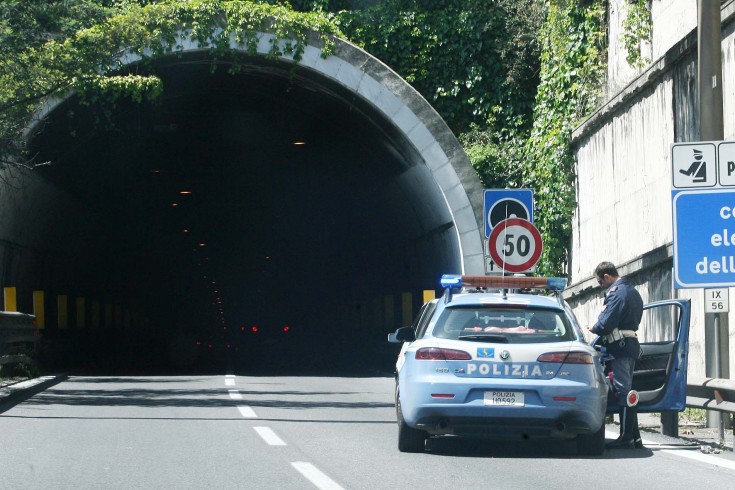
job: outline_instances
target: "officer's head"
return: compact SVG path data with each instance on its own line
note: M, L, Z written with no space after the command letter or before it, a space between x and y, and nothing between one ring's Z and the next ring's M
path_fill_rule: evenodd
M619 275L615 265L608 261L604 261L597 266L595 270L595 274L597 281L601 288L606 289L612 285L619 277Z

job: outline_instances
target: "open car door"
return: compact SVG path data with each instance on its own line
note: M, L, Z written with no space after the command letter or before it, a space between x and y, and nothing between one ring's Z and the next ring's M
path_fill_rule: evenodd
M688 352L688 339L690 324L690 300L663 300L644 306L643 316L638 332L645 332L646 342L641 342L641 356L635 366L633 378L633 389L639 392L638 412L683 411L686 403L686 395ZM608 412L617 411L617 406L608 406Z

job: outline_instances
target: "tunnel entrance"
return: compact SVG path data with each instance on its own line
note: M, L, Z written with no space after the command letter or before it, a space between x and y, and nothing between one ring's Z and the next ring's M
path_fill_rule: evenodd
M386 333L405 323L405 301L416 311L422 302L422 290L436 289L441 274L463 270L460 236L445 198L423 158L399 130L367 102L334 82L284 62L248 57L243 71L233 75L224 64L213 71L210 59L200 52L156 62L153 69L164 81L165 92L161 100L148 104L119 103L113 111L69 97L49 114L43 131L33 142L40 161L52 161L29 177L38 194L53 189L53 224L44 210L36 208L33 250L24 252L26 267L16 267L15 281L22 287L125 305L108 326L102 318L94 327L91 312L85 326L54 327L52 313L44 335L51 339L71 339L74 349L101 366L116 364L155 368L263 370L282 369L391 370L396 350L385 343ZM27 191L25 198L30 201L39 196Z

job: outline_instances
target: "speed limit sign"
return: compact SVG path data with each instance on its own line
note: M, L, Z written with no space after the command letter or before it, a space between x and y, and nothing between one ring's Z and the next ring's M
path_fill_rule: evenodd
M497 266L506 272L515 273L527 271L537 264L542 252L542 239L539 231L531 222L520 218L512 218L501 221L494 227L488 239L488 252Z

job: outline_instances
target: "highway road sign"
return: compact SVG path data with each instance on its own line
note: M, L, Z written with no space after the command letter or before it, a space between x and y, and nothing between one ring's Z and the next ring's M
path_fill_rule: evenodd
M718 146L718 171L719 181L722 186L735 186L735 142L721 142Z
M711 190L700 190L678 191L673 193L674 255L674 273L676 288L721 287L735 287L735 189L718 188Z
M671 146L672 170L672 216L673 220L674 278L675 288L685 288L735 286L735 226L733 211L735 204L735 141L707 141L703 142L676 143Z
M517 218L511 218L499 222L493 229L488 240L488 251L494 262L502 271L513 273L525 272L535 266L541 255L543 245L541 236L537 228L528 220Z
M713 187L717 184L717 148L715 142L697 142L695 143L679 143L672 145L672 185L674 189Z
M499 222L509 218L520 218L533 222L533 190L529 189L486 189L484 195L485 238L489 237L492 230Z

